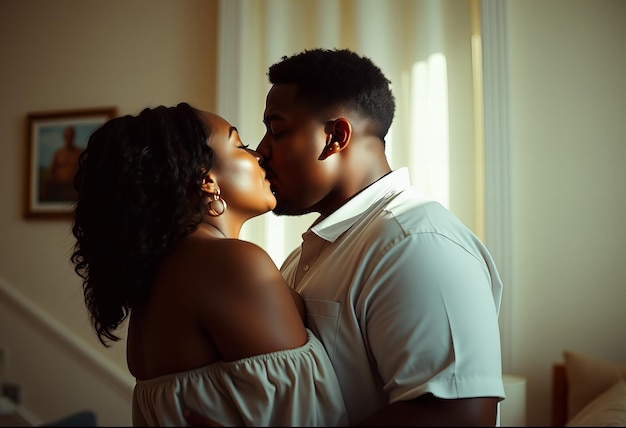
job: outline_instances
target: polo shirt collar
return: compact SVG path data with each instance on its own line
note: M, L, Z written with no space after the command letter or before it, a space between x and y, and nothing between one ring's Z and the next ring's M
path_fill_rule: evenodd
M374 206L376 202L391 195L395 194L404 189L410 187L409 173L407 166L393 171L384 176L364 189L330 215L311 228L310 230L321 238L328 241L333 242L342 234L356 223L362 215Z

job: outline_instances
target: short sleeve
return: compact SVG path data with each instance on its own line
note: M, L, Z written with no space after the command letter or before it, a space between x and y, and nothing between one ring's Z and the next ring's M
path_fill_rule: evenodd
M391 247L382 257L370 279L371 289L366 308L367 338L391 402L415 398L428 392L442 398L459 398L485 396L504 397L502 378L498 320L498 311L492 291L490 274L485 262L473 252L447 237L435 232L410 234Z

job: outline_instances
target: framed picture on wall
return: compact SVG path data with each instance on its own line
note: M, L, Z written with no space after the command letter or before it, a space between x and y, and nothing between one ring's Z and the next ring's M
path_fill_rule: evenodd
M25 217L29 219L38 218L70 218L76 197L73 185L73 179L78 167L78 158L86 146L91 133L105 122L115 117L117 113L114 107L62 111L29 113L27 116L28 128L27 184Z

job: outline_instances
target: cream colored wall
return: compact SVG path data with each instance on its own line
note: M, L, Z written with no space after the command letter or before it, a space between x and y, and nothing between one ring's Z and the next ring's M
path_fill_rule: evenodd
M622 338L626 317L622 308L626 293L623 276L625 231L626 203L621 186L626 180L623 164L626 159L625 83L626 67L624 54L626 3L620 0L508 0L510 83L510 130L512 147L513 249L512 269L514 300L512 322L512 372L528 377L528 424L545 426L548 422L550 364L561 359L561 351L566 348L626 362L626 346ZM123 342L106 351L97 341L86 320L78 280L67 261L72 242L67 221L23 221L22 216L26 143L24 116L33 111L116 105L120 114L135 113L147 104L171 104L184 100L208 110L214 109L215 0L115 0L106 2L58 0L0 0L0 188L0 284L17 293L83 344L126 376ZM95 371L66 345L58 343L19 310L15 310L0 293L0 347L9 344L10 375L17 373L24 386L24 402L44 421L96 399L102 425L128 425L129 410L124 389ZM83 394L63 394L58 379L65 380ZM33 342L50 348L33 347Z
M217 0L114 0L105 2L64 0L1 0L0 6L0 190L3 199L0 205L0 281L31 302L34 308L42 311L126 374L124 341L106 350L99 344L87 321L79 281L68 261L72 243L69 221L24 221L22 215L26 158L26 114L30 112L109 106L116 106L119 114L136 114L144 106L170 105L184 100L202 109L215 109L215 77ZM47 385L45 373L42 378L21 378L25 404L43 420L56 417L53 407L34 399L41 395L41 388L54 393L58 401L60 389ZM21 366L32 356L18 354L30 348L9 349L12 372L28 377L30 372ZM13 327L4 324L0 330L0 347L16 341L16 336L28 333L21 325ZM55 372L57 365L50 365L49 353L42 349L36 360ZM115 416L105 416L104 425L116 424ZM23 339L30 343L32 336Z
M626 310L625 253L623 247L626 237L626 193L623 188L626 178L626 57L625 53L626 29L626 2L619 0L508 0L510 93L510 132L512 148L513 250L513 316L512 345L513 371L528 377L528 423L533 426L549 424L550 376L551 363L562 359L562 350L569 349L616 361L626 362Z

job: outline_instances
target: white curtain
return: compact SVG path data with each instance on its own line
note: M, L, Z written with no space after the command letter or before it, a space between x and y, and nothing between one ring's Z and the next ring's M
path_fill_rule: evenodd
M270 87L266 75L268 67L281 58L309 48L349 48L372 59L392 82L397 104L396 116L388 137L387 152L392 168L408 166L412 182L448 207L482 238L483 231L483 151L480 94L480 61L477 1L445 0L221 0L219 4L219 26L218 112L239 128L244 143L256 147L264 133L262 118L266 94ZM315 214L294 218L279 218L271 214L254 219L243 227L242 237L258 244L268 251L278 265L301 240L301 235L315 218Z

